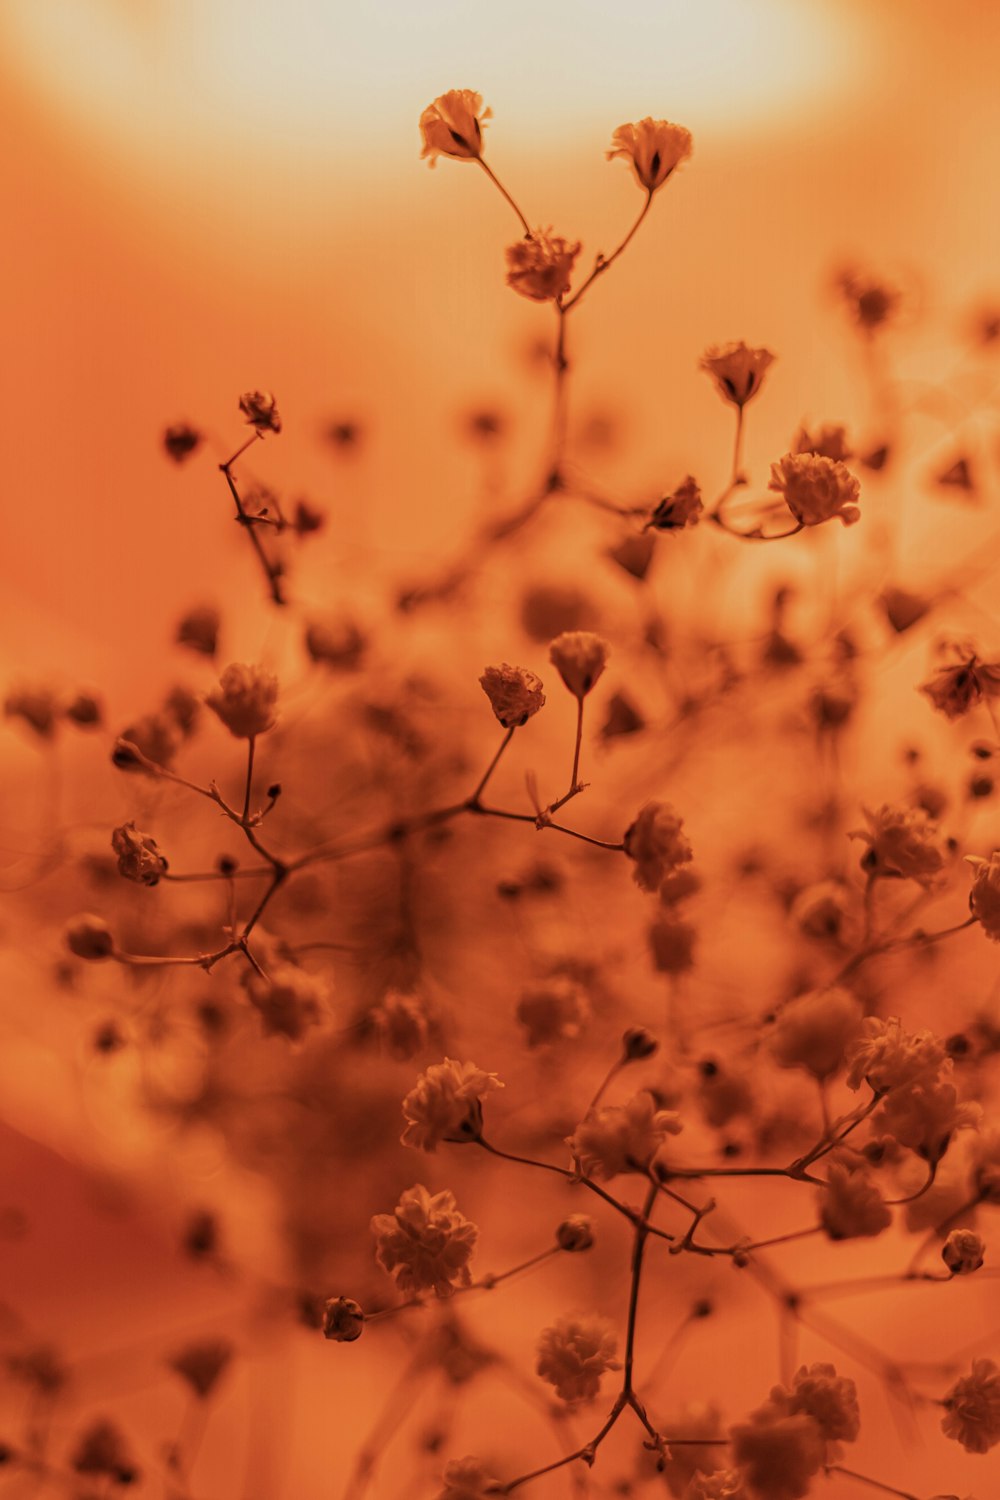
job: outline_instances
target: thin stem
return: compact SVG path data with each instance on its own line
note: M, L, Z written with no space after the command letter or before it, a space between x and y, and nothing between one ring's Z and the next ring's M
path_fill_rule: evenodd
M639 1295L645 1247L649 1232L648 1220L655 1204L659 1189L657 1183L651 1183L642 1210L642 1217L635 1227L627 1324L622 1394L629 1399L633 1394L633 1371L635 1338Z
M277 605L284 605L286 601L280 583L281 569L268 558L254 523L254 519L246 510L231 471L233 462L262 436L260 432L255 432L254 436L241 446L232 457L220 466L235 504L237 521L246 531L266 578L271 599Z
M507 1152L490 1144L484 1137L480 1136L475 1139L477 1144L489 1153L502 1159L523 1165L552 1172L574 1184L578 1183L591 1191L634 1224L637 1222L637 1214L590 1179L566 1168L557 1165ZM672 1238L661 1233L661 1237Z
M512 196L504 186L482 156L478 156L476 160L489 179L496 187L512 209L522 225L526 238L532 239L532 231L525 216Z
M837 1473L885 1493L896 1497L900 1500L919 1500L919 1498L911 1493L876 1480L838 1464L825 1465L825 1474Z
M731 489L740 485L744 481L741 472L743 436L744 434L744 405L740 403L737 407L736 425L734 441L731 480Z
M489 764L476 788L468 800L470 804L477 804L500 760L511 741L517 726L508 728L495 754Z
M562 307L563 313L568 313L580 300L593 283L610 268L625 250L637 232L649 211L653 200L654 192L649 190L641 211L626 235L614 252L609 257L599 256L592 271L579 288Z
M248 738L248 752L246 782L242 819L244 824L248 823L249 817L256 739L255 735Z

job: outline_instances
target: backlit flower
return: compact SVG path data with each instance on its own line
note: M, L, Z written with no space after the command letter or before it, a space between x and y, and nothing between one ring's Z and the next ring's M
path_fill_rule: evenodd
M483 150L482 126L491 116L491 110L482 108L482 98L478 93L464 88L448 91L434 100L421 114L419 125L423 141L422 158L429 158L429 165L433 167L439 154L464 161L479 158Z
M603 1372L621 1368L615 1358L617 1342L613 1328L607 1320L595 1315L569 1315L558 1318L554 1324L542 1331L537 1348L536 1372L555 1388L559 1397L570 1404L593 1400L598 1394Z
M530 238L523 238L506 249L507 284L522 295L534 301L557 301L569 288L575 259L581 247L579 241L574 244L548 230L534 230Z
M465 1143L478 1138L482 1125L482 1100L489 1091L503 1086L494 1073L485 1073L470 1062L462 1063L446 1058L442 1063L431 1065L419 1077L416 1084L403 1101L402 1107L406 1125L401 1140L405 1145L433 1152L442 1141Z
M759 392L765 373L776 357L766 348L751 348L740 341L707 348L698 366L713 378L722 398L741 409Z
M892 1223L892 1215L869 1171L859 1166L854 1169L845 1163L833 1162L828 1169L826 1187L818 1190L820 1221L829 1238L836 1241L856 1238L877 1236Z
M574 696L581 700L590 692L604 671L609 652L608 642L591 631L564 631L550 644L550 660L556 667L565 685Z
M482 1460L472 1455L458 1460L452 1460L446 1465L442 1475L445 1487L438 1495L437 1500L482 1500L501 1492L501 1485L488 1471Z
M668 1135L678 1134L683 1127L676 1112L659 1109L652 1095L646 1090L637 1092L624 1106L605 1106L582 1121L567 1142L581 1172L607 1181L623 1172L645 1172L654 1156Z
M935 1076L946 1059L944 1045L928 1030L912 1033L905 1030L898 1018L867 1017L863 1022L860 1036L851 1042L847 1050L848 1070L846 1080L849 1087L857 1090L865 1080L872 1089L882 1092L907 1086L917 1081Z
M669 122L646 117L636 123L623 124L613 131L611 148L606 151L607 159L623 158L631 163L636 179L651 194L666 182L674 170L692 155L692 135L686 128Z
M846 525L851 525L860 519L859 499L860 483L841 462L813 453L786 454L779 462L772 464L769 488L781 493L792 514L803 526L813 526L838 517Z
M399 1291L418 1294L431 1291L441 1298L450 1297L457 1288L471 1285L469 1264L478 1238L478 1229L458 1210L453 1192L445 1190L433 1195L422 1185L417 1185L402 1194L393 1214L376 1214L371 1221L378 1263L395 1278Z

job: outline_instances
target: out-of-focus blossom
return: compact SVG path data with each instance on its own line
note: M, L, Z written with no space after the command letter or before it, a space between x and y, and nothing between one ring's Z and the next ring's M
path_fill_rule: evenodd
M202 434L189 423L181 422L168 426L163 433L163 447L168 456L177 464L182 463L196 451L202 442Z
M92 961L102 960L111 956L114 951L114 940L110 929L102 918L89 914L84 914L71 920L65 931L65 940L71 952L81 959Z
M977 1232L967 1229L956 1229L949 1232L941 1251L941 1256L947 1268L953 1275L960 1276L969 1275L980 1269L984 1262L986 1248L984 1239Z
M797 894L792 904L790 915L800 931L812 938L841 940L848 915L850 893L846 885L839 881L821 881L806 887Z
M694 966L694 950L698 932L693 924L674 916L662 916L650 925L648 938L654 966L658 972L675 975L687 972Z
M744 407L760 390L766 372L776 357L766 348L752 348L740 341L709 347L702 357L699 367L713 378L722 398L739 408Z
M129 747L134 747L144 759L160 767L169 768L180 746L181 738L176 721L173 717L161 712L146 715L128 725L119 737L112 754L112 761L120 769L130 771L141 771L151 774Z
M771 1050L781 1067L802 1067L821 1080L831 1076L843 1063L847 1047L856 1037L861 1025L863 1012L859 1000L847 990L837 987L798 996L783 1006L777 1016L770 1038Z
M522 993L516 1008L517 1019L525 1030L528 1047L535 1048L577 1038L589 1017L589 1003L581 985L567 975L558 975L528 986Z
M790 1391L778 1386L772 1390L771 1401L786 1406L790 1415L805 1414L815 1421L823 1437L829 1442L856 1441L860 1427L860 1416L855 1382L849 1378L838 1376L835 1367L828 1363L817 1363L810 1366L803 1366L795 1373Z
M484 109L481 95L469 89L453 89L445 92L423 110L419 123L423 144L421 158L428 158L432 168L440 154L459 160L469 160L481 157L483 148L482 127L493 116L490 108Z
M900 291L874 275L854 267L847 267L835 277L835 288L843 300L853 321L868 335L890 323L897 316L902 304L902 295Z
M879 1236L891 1223L892 1215L869 1171L860 1166L852 1166L842 1162L833 1162L828 1169L826 1187L818 1190L820 1221L829 1238L836 1241Z
M682 865L691 861L693 857L692 847L683 831L683 821L670 804L653 800L643 807L624 835L625 854L635 863L634 878L643 890L654 891Z
M75 1446L70 1458L71 1466L77 1473L105 1477L120 1483L134 1480L136 1474L123 1436L117 1426L105 1419L99 1418L92 1422L86 1429Z
M183 1379L197 1398L206 1399L213 1391L222 1375L231 1363L235 1353L233 1345L227 1339L209 1339L187 1345L168 1360L169 1367Z
M668 1135L678 1134L682 1128L679 1116L673 1111L659 1109L653 1095L644 1090L638 1092L623 1106L608 1106L601 1108L579 1124L567 1142L582 1174L609 1180L620 1173L633 1172L644 1173Z
M893 1090L886 1098L878 1115L878 1127L932 1164L936 1164L945 1153L955 1132L961 1129L977 1127L981 1116L980 1106L973 1102L959 1100L957 1090L947 1079L947 1072L942 1068L942 1076L913 1084L903 1089Z
M292 963L280 963L271 966L266 977L253 973L247 978L246 987L251 1003L261 1016L265 1035L282 1035L293 1041L300 1041L309 1030L320 1025L326 1017L329 1000L329 985L322 976L311 974Z
M571 1215L559 1224L556 1234L556 1241L561 1250L571 1253L579 1253L592 1248L594 1241L592 1222L586 1215Z
M375 1215L370 1222L375 1240L377 1262L394 1277L399 1290L408 1293L434 1292L440 1298L450 1297L457 1288L471 1285L470 1261L478 1238L478 1229L458 1209L453 1192L445 1190L432 1195L420 1184L403 1192L393 1213Z
M59 715L59 707L56 695L47 689L32 687L21 687L10 692L4 702L4 713L6 717L20 719L26 724L42 739L51 739L54 735Z
M791 451L795 454L813 454L844 463L852 457L853 451L847 440L845 427L841 424L824 424L811 432L805 425L800 427L793 441Z
M479 680L489 700L495 716L503 727L508 729L522 726L543 707L546 700L541 680L531 670L504 664L487 667Z
M372 1018L382 1043L389 1055L399 1060L409 1060L426 1046L430 1036L430 1023L425 1003L419 995L389 990L372 1012Z
M538 1341L536 1369L538 1374L554 1387L561 1400L575 1404L594 1400L599 1393L601 1378L606 1371L621 1368L615 1357L617 1345L615 1332L607 1320L596 1315L567 1315L557 1319L554 1324L544 1329Z
M650 528L660 531L675 531L696 525L704 509L699 486L694 478L689 475L673 491L658 502L647 524Z
M217 715L232 735L238 738L254 738L272 728L276 720L275 706L278 694L278 680L274 674L258 666L234 663L225 669L216 688L206 696L205 702Z
M550 645L550 660L556 667L565 685L576 698L582 699L592 690L605 669L609 652L608 643L601 637L590 631L567 631L559 635Z
M1000 1125L992 1125L982 1131L975 1142L972 1155L972 1179L975 1193L986 1202L1000 1206Z
M733 1457L752 1500L802 1500L809 1492L812 1480L825 1462L826 1443L816 1422L806 1414L784 1415L779 1407L769 1403L752 1413L747 1423L735 1425L730 1431Z
M993 941L1000 941L1000 851L994 851L987 860L974 856L966 856L967 862L973 866L973 880L969 901L971 911L978 921L985 935Z
M962 1377L946 1392L942 1403L947 1411L941 1425L945 1435L957 1441L970 1453L984 1454L1000 1441L1000 1368L991 1358L978 1358L973 1361L970 1374Z
M495 1074L483 1072L471 1062L461 1063L446 1057L442 1063L431 1065L420 1075L415 1086L405 1098L402 1107L406 1125L401 1140L404 1145L433 1152L441 1142L465 1143L478 1139L482 1129L482 1100L491 1090L504 1087Z
M738 1470L726 1469L707 1474L699 1471L693 1476L683 1494L683 1500L750 1500Z
M112 834L112 848L117 858L119 873L128 880L149 886L155 886L167 869L167 862L158 849L155 839L137 829L134 822L130 821L116 828Z
M444 1488L439 1494L436 1500L482 1500L503 1492L500 1482L491 1475L482 1460L472 1455L461 1459L449 1461L442 1474Z
M325 1338L338 1342L353 1342L360 1337L364 1329L365 1315L363 1309L355 1300L342 1296L327 1299L323 1307L322 1330Z
M221 621L220 611L214 605L204 605L189 610L181 619L178 624L175 638L178 644L184 645L200 654L211 657L216 652Z
M921 807L909 808L883 805L875 811L863 809L868 828L850 832L849 837L863 840L867 846L861 861L863 867L871 876L907 878L925 886L931 885L945 866L945 850L937 824L930 819Z
M536 229L531 236L516 242L506 249L507 284L522 295L534 301L558 301L569 289L575 259L581 248L580 242L572 243L548 230Z
M898 634L905 633L926 616L931 607L931 600L913 592L899 587L890 585L883 590L879 599L888 621L894 631Z
M361 664L368 643L364 634L353 620L314 620L308 623L305 634L306 649L312 661L334 670L353 671Z
M102 723L103 711L100 697L88 691L79 691L66 704L64 710L65 717L79 728L96 728Z
M1000 662L988 663L981 660L971 642L952 642L943 649L947 658L919 688L928 697L935 708L951 720L959 719L986 699L992 699L1000 695Z
M248 424L254 426L259 435L269 431L277 434L281 432L282 424L275 397L271 392L256 390L244 392L239 399L239 408Z
M666 121L646 117L636 123L627 123L616 128L612 136L612 146L606 152L607 159L623 158L631 163L637 181L650 195L662 186L679 165L690 158L692 151L692 135L686 128Z
M841 462L812 453L787 454L772 466L769 488L780 493L797 521L804 526L814 526L838 517L847 526L861 519L858 503L860 489L859 482Z

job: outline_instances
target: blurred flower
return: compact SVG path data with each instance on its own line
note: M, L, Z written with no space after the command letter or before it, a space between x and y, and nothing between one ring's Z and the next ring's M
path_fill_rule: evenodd
M988 859L966 855L966 860L973 868L973 880L969 898L970 910L979 922L985 935L993 941L1000 941L1000 851L994 851Z
M116 828L112 834L112 848L117 857L119 873L128 880L149 886L155 886L167 869L167 862L159 852L155 839L136 829L135 823L130 821Z
M312 661L337 670L355 670L361 663L367 648L367 639L358 626L349 620L331 619L324 621L314 620L307 624L305 636L306 649Z
M793 440L791 452L795 454L813 454L844 463L851 458L853 451L847 441L846 430L842 424L824 424L811 433L803 424Z
M88 1426L74 1448L70 1460L72 1468L79 1474L105 1476L120 1483L127 1479L130 1483L135 1477L135 1471L121 1432L114 1424L104 1419L97 1419Z
M694 949L697 938L697 930L691 923L674 916L662 916L652 923L648 931L648 939L654 965L658 972L675 975L686 972L694 966Z
M94 694L89 692L78 692L67 703L64 710L66 718L82 729L97 727L102 723L103 712L100 699Z
M522 727L531 716L539 711L546 701L541 681L535 674L524 668L511 666L504 662L498 667L487 667L479 680L490 701L495 716L504 728Z
M292 1041L300 1041L308 1029L318 1026L324 1019L328 1008L329 988L327 981L319 975L310 974L291 962L271 965L266 976L250 973L244 981L250 1001L261 1016L265 1035L283 1035Z
M797 521L804 526L814 526L836 517L848 526L860 519L859 498L859 483L841 462L812 453L786 454L779 462L772 464L769 488L780 493Z
M842 1162L832 1162L828 1170L826 1187L818 1190L821 1223L829 1238L834 1241L877 1236L892 1223L892 1215L869 1172L860 1165L852 1166Z
M456 1289L472 1284L469 1265L478 1237L479 1230L458 1211L453 1193L448 1189L432 1195L420 1184L403 1192L392 1215L378 1214L371 1219L371 1228L376 1244L376 1259L383 1269L394 1276L400 1292L418 1294L431 1290L440 1298L450 1297Z
M865 840L867 847L861 861L862 867L871 876L908 878L926 887L931 885L944 867L945 854L937 824L931 820L923 809L883 805L874 812L863 809L868 829L849 832L848 838Z
M1000 1125L992 1125L982 1131L974 1144L972 1158L972 1175L974 1190L983 1201L1000 1206Z
M22 687L11 691L4 700L4 713L7 718L19 718L31 728L40 738L49 739L54 736L59 710L56 695L45 688Z
M233 1345L226 1339L210 1339L188 1345L168 1361L169 1367L183 1379L199 1399L205 1399L211 1394L222 1375L233 1359L235 1352Z
M203 605L195 608L187 612L178 623L175 640L180 644L186 646L202 655L213 656L216 651L221 618L219 610L214 605Z
M429 158L429 165L433 167L439 155L468 160L481 157L483 148L482 127L493 115L490 109L483 110L481 95L465 88L446 91L423 110L419 123L423 144L421 158Z
M445 1487L436 1500L483 1500L502 1491L500 1483L490 1474L481 1460L471 1455L462 1459L450 1461L445 1467L442 1476Z
M89 914L84 914L73 919L67 926L65 933L65 940L71 952L81 959L93 961L107 959L114 951L114 940L110 929L102 918Z
M985 1255L985 1241L977 1232L967 1229L956 1229L949 1232L941 1251L941 1256L947 1268L953 1275L962 1276L972 1274L983 1266Z
M784 1415L781 1407L769 1402L751 1414L748 1421L730 1428L733 1457L753 1500L801 1500L808 1494L813 1476L821 1469L826 1457L826 1444L817 1423L807 1414Z
M677 167L692 156L692 135L685 127L646 117L637 123L620 125L613 131L611 148L605 152L608 161L620 157L629 161L639 184L651 194L663 185Z
M324 1305L323 1312L322 1328L325 1339L341 1342L352 1342L358 1339L363 1331L365 1319L364 1311L358 1303L352 1299L343 1296L327 1299Z
M960 1129L977 1127L981 1116L980 1106L976 1103L960 1101L956 1089L947 1079L952 1064L949 1059L942 1069L942 1076L913 1084L888 1094L879 1112L877 1126L933 1165L937 1163L947 1150L954 1133Z
M718 390L723 399L741 409L759 392L765 373L776 357L766 348L751 348L740 341L709 347L702 357L699 367L714 379Z
M128 725L119 737L112 755L113 763L121 770L140 771L151 775L128 747L132 746L147 760L158 766L169 768L179 748L181 737L175 720L166 713L160 712L146 715Z
M581 247L580 242L573 244L549 230L534 230L531 237L517 241L506 249L507 271L507 284L522 295L534 301L557 301L569 290L574 262Z
M780 1067L803 1067L820 1080L830 1077L843 1063L847 1047L860 1030L863 1012L859 999L847 990L836 987L803 994L788 1002L778 1013L770 1037L771 1049Z
M852 320L868 334L890 322L899 311L902 301L901 293L873 275L849 266L839 273L835 280L835 287L844 301Z
M624 835L625 854L635 862L634 879L644 891L654 891L682 865L694 859L691 846L683 831L683 820L668 803L653 801L643 807Z
M401 1104L406 1124L401 1140L404 1145L433 1152L442 1141L465 1143L479 1138L482 1127L482 1100L490 1090L504 1087L495 1074L483 1072L470 1062L462 1063L446 1058L442 1063L431 1065L420 1075L415 1086Z
M684 1492L683 1500L751 1500L736 1469L726 1469L707 1474L699 1470L693 1476Z
M624 1172L645 1173L653 1157L669 1135L679 1134L682 1128L679 1115L672 1111L659 1109L651 1093L644 1090L633 1095L624 1106L606 1106L599 1109L579 1124L567 1143L581 1173L608 1180Z
M567 631L559 635L550 645L550 660L556 667L565 685L574 696L581 700L590 692L604 671L609 653L608 643L601 637L589 631Z
M278 694L278 681L275 675L258 666L234 663L228 666L221 675L219 685L206 696L205 702L217 715L232 735L238 738L254 738L272 728L276 720L275 707Z
M556 1234L556 1240L560 1250L571 1253L579 1253L592 1248L594 1241L592 1221L584 1215L571 1215L559 1224Z
M937 1074L946 1057L944 1045L929 1031L907 1033L898 1018L867 1017L862 1024L861 1035L848 1045L846 1057L848 1068L846 1083L856 1091L864 1080L878 1093L901 1088Z
M163 444L165 452L177 464L182 463L195 452L202 442L202 434L190 424L183 422L167 426L163 434Z
M383 1046L390 1056L398 1060L409 1060L426 1046L429 1038L430 1025L425 1004L419 995L388 990L371 1014Z
M269 431L276 434L280 433L282 426L274 395L267 391L253 390L244 393L239 399L239 409L243 414L247 423L254 426L259 435Z
M613 1328L607 1320L596 1315L567 1315L557 1319L554 1324L544 1329L538 1341L536 1369L538 1374L555 1388L560 1398L570 1404L594 1400L599 1392L601 1377L606 1371L619 1369L620 1365L615 1358L617 1342Z
M695 479L689 474L675 490L658 502L647 524L652 529L663 531L679 530L696 525L703 511L700 489Z
M577 1038L589 1017L589 1004L581 985L566 975L556 975L548 979L532 984L524 989L516 1007L516 1018L526 1031L528 1047L535 1048Z
M1000 695L1000 663L987 663L980 660L971 642L950 642L943 649L951 659L938 667L929 679L918 689L929 697L934 707L951 720L961 717L983 701Z
M809 1367L803 1366L796 1372L790 1392L778 1386L771 1392L771 1400L786 1407L790 1415L806 1414L815 1421L823 1437L829 1442L855 1441L859 1433L860 1421L856 1386L854 1380L838 1376L832 1363L816 1363Z
M987 1452L1000 1441L1000 1368L992 1359L981 1358L973 1360L970 1374L959 1379L946 1393L942 1403L947 1411L941 1425L945 1435L958 1441L968 1452L982 1454Z

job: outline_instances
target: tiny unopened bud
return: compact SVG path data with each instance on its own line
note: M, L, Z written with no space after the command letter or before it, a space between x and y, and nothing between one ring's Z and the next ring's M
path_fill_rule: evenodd
M952 1230L942 1247L941 1256L948 1270L955 1276L969 1275L982 1267L985 1255L985 1242L978 1233L965 1229Z
M65 717L80 728L90 728L100 726L102 719L102 708L100 700L93 694L86 692L81 692L76 694L66 707L65 712Z
M353 1342L360 1337L364 1327L365 1315L360 1305L352 1299L341 1296L328 1299L324 1305L322 1329L325 1338L340 1342Z
M276 782L270 785L267 789L267 795L270 800L274 801L279 798L282 792L282 788L281 784Z
M104 960L114 952L114 940L108 925L100 918L87 913L72 920L66 929L65 940L72 953L79 958L91 961Z
M217 867L219 874L225 877L230 877L236 872L239 867L238 861L230 855L221 855L217 861Z
M558 1226L556 1234L557 1244L561 1250L573 1253L590 1249L594 1243L591 1220L583 1215L571 1215Z
M624 1033L622 1038L623 1056L626 1061L644 1060L654 1055L659 1047L659 1043L649 1030L643 1027L630 1027Z

